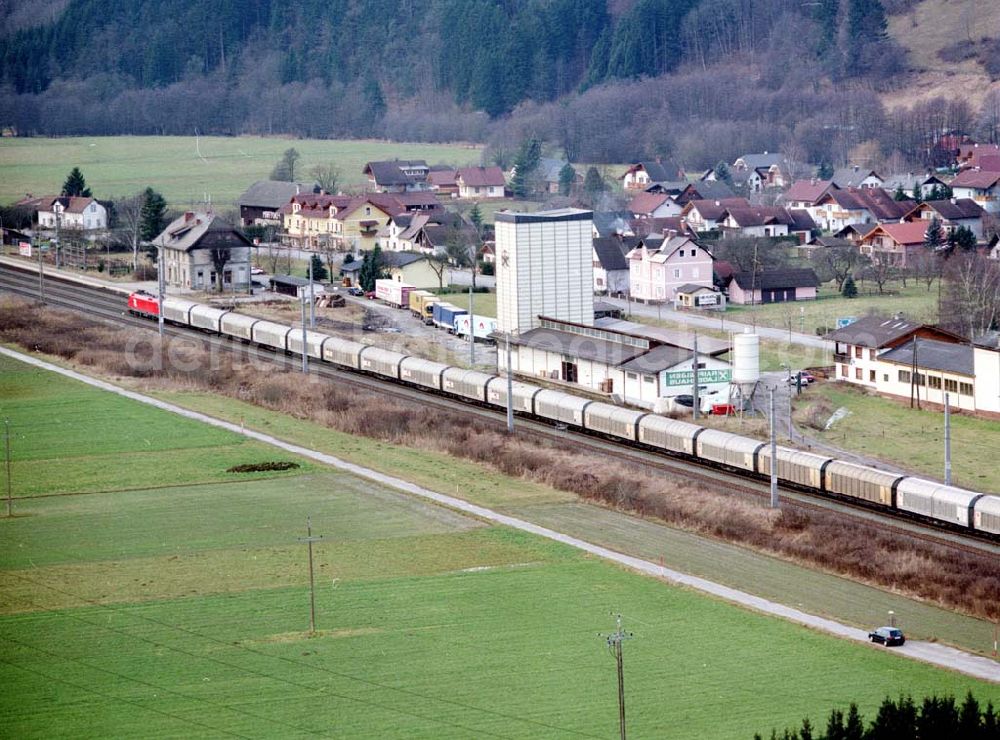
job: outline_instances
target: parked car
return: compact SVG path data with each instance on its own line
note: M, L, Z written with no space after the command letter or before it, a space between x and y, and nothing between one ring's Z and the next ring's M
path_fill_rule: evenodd
M376 293L373 291L368 291L364 292L364 297L369 300L375 300L376 298Z
M887 646L902 645L905 643L905 637L900 629L893 627L880 627L869 633L869 639L874 643L881 643Z
M366 295L364 291L361 287L354 286L349 288L348 291L349 295L359 297Z
M262 275L267 273L263 268L257 266L251 267L251 275Z
M816 378L806 371L802 371L801 374L802 385L808 385L815 382ZM792 374L788 379L788 383L791 385L796 385L797 383L798 374Z
M672 398L676 405L684 406L690 408L694 408L694 399L692 395L679 395Z

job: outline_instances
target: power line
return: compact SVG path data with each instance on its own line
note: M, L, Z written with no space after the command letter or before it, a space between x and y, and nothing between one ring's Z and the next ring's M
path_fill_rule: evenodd
M623 665L623 658L622 645L624 641L633 637L633 633L622 631L622 614L616 614L616 630L605 638L608 646L616 659L617 672L619 716L620 736L621 740L626 740L626 722Z
M310 623L309 632L310 636L315 636L315 593L314 570L313 543L325 539L322 535L313 536L311 526L311 517L307 517L307 536L303 538L298 538L298 542L306 542L308 549L308 560L310 592Z

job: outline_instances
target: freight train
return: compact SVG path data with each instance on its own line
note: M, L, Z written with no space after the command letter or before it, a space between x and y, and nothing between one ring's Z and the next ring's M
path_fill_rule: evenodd
M974 492L920 478L889 472L779 445L774 460L767 443L664 416L596 401L516 380L512 386L512 405L514 412L643 447L705 462L755 476L769 476L774 464L780 481L797 488L803 488L994 537L1000 535L1000 496ZM507 404L507 380L499 375L457 367L309 330L305 333L305 350L309 357L341 367L488 406L505 408ZM291 354L303 352L302 329L174 297L166 297L162 309L165 322L195 328ZM136 316L158 318L159 305L155 296L139 292L128 296L128 310Z

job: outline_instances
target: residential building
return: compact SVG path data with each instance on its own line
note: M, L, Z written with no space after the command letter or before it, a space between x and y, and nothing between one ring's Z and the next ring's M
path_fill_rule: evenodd
M803 209L808 210L816 207L820 199L831 189L839 189L831 180L818 180L814 178L810 180L796 180L782 197L782 201L787 208L794 209Z
M629 290L629 265L626 259L621 238L614 236L593 238L594 293L621 296L627 295Z
M690 201L683 207L682 216L690 227L698 232L717 230L720 226L720 220L730 207L750 207L749 201L742 197L719 200L698 200Z
M442 281L428 259L426 255L412 252L381 252L381 263L388 273L391 279L409 284L419 289L435 289L441 287ZM363 262L363 255L350 262L343 264L340 271L341 277L348 279L352 285L358 285L358 275ZM448 276L446 271L443 275L443 282L447 283Z
M888 176L883 183L883 189L890 194L894 194L900 189L906 196L911 198L916 188L919 188L921 200L931 197L935 188L941 189L947 186L946 182L933 174L902 173Z
M643 190L654 182L675 181L684 180L684 170L675 163L668 160L657 159L653 161L635 162L619 177L625 190Z
M386 161L367 162L362 171L368 178L369 188L377 192L400 193L428 188L427 180L430 169L424 160L392 160Z
M266 226L282 226L281 207L290 202L291 198L302 193L319 194L319 187L313 184L268 180L254 182L238 199L237 204L240 210L240 221L243 226L259 225Z
M953 198L949 200L925 201L915 206L904 218L908 221L915 221L920 220L929 222L936 217L946 233L950 233L962 227L968 228L978 239L983 239L983 217L985 212L974 200Z
M459 189L456 179L457 171L452 169L442 169L440 170L431 170L428 175L428 183L432 190L446 197L458 197Z
M503 172L499 167L492 166L490 167L469 167L457 169L455 178L460 198L473 199L481 199L504 198L506 183Z
M541 157L535 170L531 173L530 178L533 182L537 182L538 186L543 192L551 194L558 194L560 190L560 181L563 168L568 164L567 160L548 157ZM576 186L582 185L583 177L574 170L572 185ZM508 179L513 179L517 169L515 164L507 174Z
M223 253L228 256L222 269L223 289L248 290L250 283L250 260L251 242L239 231L211 212L189 212L172 221L151 243L162 249L166 282L168 286L192 290L213 290L217 284L216 263L213 258Z
M834 363L836 379L875 389L879 381L881 366L878 361L882 354L901 346L916 337L922 340L935 340L961 344L961 338L939 328L907 320L900 315L894 317L874 316L865 316L827 335L826 339L835 342Z
M104 206L92 197L64 196L54 196L39 199L37 210L37 221L40 229L99 230L107 229L107 212Z
M736 160L730 169L733 182L741 185L749 192L760 192L767 189L787 187L791 181L790 172L792 168L790 163L784 155L765 152L758 154L745 154Z
M841 189L857 188L861 189L880 188L884 187L884 180L876 171L854 165L849 167L837 169L833 174L832 183Z
M714 257L709 250L693 239L685 236L665 236L651 233L626 255L629 265L629 284L632 297L643 302L660 302L673 301L677 288L687 285L703 285L710 288L713 284L713 267Z
M631 236L634 232L631 222L633 217L630 211L612 211L600 212L594 211L593 216L593 234L595 238L614 236Z
M683 208L669 195L665 193L639 192L635 195L627 207L628 211L636 218L654 218L674 216L679 216Z
M591 211L568 208L532 213L501 211L495 215L495 225L497 262L496 271L498 331L508 333L523 333L538 326L539 316L585 324L593 323L593 224Z
M726 300L725 296L714 287L709 287L702 285L687 284L679 287L675 290L674 308L678 310L693 309L725 310Z
M765 270L757 273L749 272L737 272L730 279L728 286L728 296L731 303L738 305L753 305L810 300L817 298L817 289L820 283L816 274L811 268L789 268L791 269Z
M644 238L650 234L675 235L685 235L693 238L697 236L697 232L691 227L683 216L673 216L671 217L663 217L643 219L632 218L629 222L631 229L631 233L624 236L634 235L639 238ZM639 246L633 243L632 247Z
M925 239L928 223L922 220L909 222L877 224L859 242L861 253L870 256L878 252L884 253L889 256L891 264L901 268L912 266L916 254L925 249Z
M993 414L1000 414L1000 331L992 331L974 339L973 344L974 355L973 360L976 383L974 397L977 410L989 412Z
M734 199L736 195L729 185L723 182L715 180L704 180L696 183L682 183L683 189L673 197L675 201L682 206L693 200L719 200Z
M978 167L982 169L982 158L1000 156L1000 144L991 144L963 143L959 147L956 163L959 169L973 169Z
M818 200L815 206L807 209L814 220L822 230L836 233L846 226L856 224L885 223L902 219L916 203L910 200L897 201L885 191L879 188L856 188L830 190Z
M993 214L1000 214L1000 171L994 172L970 169L959 173L950 184L954 198L966 198L971 199L987 212Z
M719 226L726 236L738 235L753 237L772 237L785 236L789 234L789 228L793 223L793 219L785 209L777 206L750 206L748 207L729 207L718 219Z

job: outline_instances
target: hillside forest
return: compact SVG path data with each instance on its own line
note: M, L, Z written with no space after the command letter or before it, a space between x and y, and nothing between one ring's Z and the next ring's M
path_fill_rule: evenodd
M534 136L575 162L620 162L655 156L673 157L689 167L709 167L749 151L782 150L798 161L845 163L860 146L898 166L933 165L935 133L958 129L990 142L1000 140L1000 94L993 93L979 106L957 99L936 99L888 111L880 95L906 85L909 64L905 50L888 34L888 19L917 0L501 0L302 0L294 5L273 0L157 0L69 0L31 22L12 23L0 36L0 126L16 135L193 134L282 134L318 138L374 137L410 141L473 141L490 143L487 157L504 164L516 142ZM6 12L23 11L28 2L11 0ZM987 61L1000 49L984 40Z

